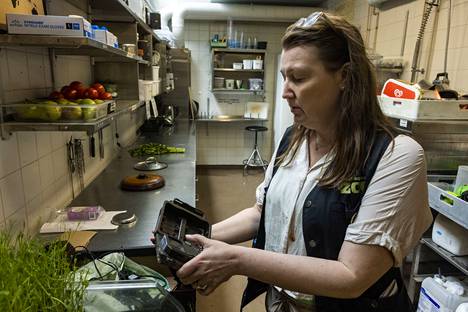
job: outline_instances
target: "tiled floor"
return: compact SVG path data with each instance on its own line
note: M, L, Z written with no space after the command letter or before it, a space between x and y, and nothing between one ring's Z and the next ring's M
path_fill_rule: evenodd
M197 192L200 199L196 206L205 211L206 216L211 223L215 223L232 215L247 207L251 207L255 201L255 191L257 186L263 179L263 171L249 171L249 175L243 176L242 168L238 167L204 166L199 166L197 169ZM210 295L205 297L197 294L197 312L238 312L239 310L242 293L246 283L246 277L234 276L230 280L223 284ZM260 296L243 311L248 312L256 312L265 311L264 306L264 296ZM246 245L250 245L249 241Z

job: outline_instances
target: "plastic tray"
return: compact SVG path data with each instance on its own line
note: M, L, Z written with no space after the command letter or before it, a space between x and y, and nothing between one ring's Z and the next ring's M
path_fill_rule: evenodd
M441 120L439 119L454 120L468 120L468 100L415 100L378 96L382 111L388 116L413 120L420 119L427 119L431 120L434 119Z
M447 191L453 191L453 186L450 184L442 182L428 182L429 203L431 207L465 228L468 229L468 202L461 199L448 193Z
M57 122L86 122L95 121L106 116L115 110L115 101L109 100L99 104L92 104L88 105L82 104L66 104L62 105L53 103L52 101L47 104L41 103L28 103L10 104L2 105L6 111L6 116L12 116L15 121Z

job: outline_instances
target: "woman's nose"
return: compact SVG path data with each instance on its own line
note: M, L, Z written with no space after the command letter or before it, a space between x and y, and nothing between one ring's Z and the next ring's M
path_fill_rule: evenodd
M282 98L286 99L291 98L295 95L294 94L290 88L288 86L286 82L285 81L283 88Z

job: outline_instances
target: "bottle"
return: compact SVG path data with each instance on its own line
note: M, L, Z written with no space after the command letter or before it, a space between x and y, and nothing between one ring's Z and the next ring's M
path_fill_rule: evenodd
M251 37L249 37L247 41L246 49L247 47L247 49L251 49L252 48L251 44L252 45L251 41Z
M257 47L257 39L258 38L254 37L253 42L253 49L256 49Z
M229 18L227 22L227 46L230 47L234 47L232 46L233 36L233 22L231 18Z
M244 43L244 34L245 33L241 32L239 42L239 47L241 48L245 48Z

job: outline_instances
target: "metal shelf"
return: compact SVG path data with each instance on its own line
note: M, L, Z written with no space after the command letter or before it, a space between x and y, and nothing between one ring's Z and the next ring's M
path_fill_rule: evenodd
M243 94L264 94L265 92L265 90L257 90L239 89L232 89L218 88L216 89L211 89L212 93L229 93L234 94L238 93Z
M135 62L150 63L138 57L133 56L128 56L126 52L118 48L116 48L89 38L83 37L48 36L36 35L0 35L0 46L33 46L54 48L57 55L86 55L96 57L104 57L108 60L130 62Z
M254 54L262 54L266 53L266 50L264 49L249 49L231 48L215 48L211 50L214 52L215 52L237 53Z
M422 238L421 243L427 246L438 254L466 275L468 275L468 256L456 256L435 244L431 238Z
M265 70L251 69L242 69L224 68L215 68L212 70L216 71L227 72L238 72L255 73L263 73L264 71Z
M94 23L94 21L121 22L136 22L138 31L147 34L151 34L154 39L158 42L163 42L148 25L134 12L130 8L123 0L100 0L98 1L92 1L91 6L91 19Z
M204 118L196 119L197 122L242 122L255 121L259 121L264 122L262 121L266 121L269 119L255 118L246 118L242 116L230 115L220 115L218 116L212 116L209 118Z
M2 129L2 133L8 134L17 131L85 131L89 134L94 133L110 124L115 118L121 114L138 109L142 105L139 100L116 100L116 111L102 118L92 122L6 122L0 125Z

